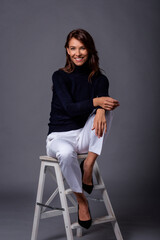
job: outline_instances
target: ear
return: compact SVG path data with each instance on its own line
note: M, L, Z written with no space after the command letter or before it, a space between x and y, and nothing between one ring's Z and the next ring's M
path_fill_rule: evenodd
M68 54L70 55L70 53L69 48L66 48Z

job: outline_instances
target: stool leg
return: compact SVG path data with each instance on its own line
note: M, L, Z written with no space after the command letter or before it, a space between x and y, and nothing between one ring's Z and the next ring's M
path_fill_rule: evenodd
M114 220L116 221L112 222L112 224L115 235L117 239L118 240L123 240L123 237L122 237L120 229L117 221L111 204L106 188L103 191L102 195L104 202L106 208L110 216L111 216L116 219ZM94 171L98 184L106 186L104 184L104 182L100 174L100 172L97 162L95 162L94 167Z
M69 213L68 208L67 200L65 192L64 184L62 174L59 166L58 163L56 167L55 165L55 171L57 178L57 182L59 190L60 199L61 203L61 207L65 209L63 212L63 215L65 227L67 238L67 240L73 240L73 235L71 227L70 217Z
M113 222L112 223L112 224L116 238L118 239L116 240L123 240L123 239L119 226L117 221Z
M113 229L117 240L123 240L123 237L122 237L120 229L114 213L109 197L106 189L104 190L103 191L103 199L107 210L110 216L112 216L116 219L114 220L116 221L112 222L111 221Z
M41 208L41 206L37 205L37 202L41 203L42 201L44 187L45 179L45 164L42 160L41 165L39 180L37 194L36 201L34 217L33 224L31 239L32 240L37 240L38 231L40 218Z

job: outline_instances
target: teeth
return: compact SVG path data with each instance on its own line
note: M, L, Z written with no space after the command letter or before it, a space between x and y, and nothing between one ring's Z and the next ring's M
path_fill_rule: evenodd
M76 58L76 60L81 60L83 58Z

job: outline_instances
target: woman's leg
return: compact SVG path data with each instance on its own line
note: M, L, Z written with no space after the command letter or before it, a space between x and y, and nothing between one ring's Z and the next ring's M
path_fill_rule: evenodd
M75 195L77 199L77 201L79 205L79 219L82 221L86 221L91 219L91 217L88 210L88 202L84 194L85 193L80 193L74 192Z
M83 167L84 168L83 183L87 184L88 185L92 185L92 174L94 163L98 155L97 154L92 152L88 152L87 158L85 159ZM74 192L75 196L76 194L77 201L79 205L79 219L82 221L87 221L91 219L90 212L89 214L88 207L88 202L84 194L82 193L78 193Z
M103 144L107 137L109 133L110 127L111 129L111 124L113 116L113 112L111 111L107 111L106 114L107 128L107 132L105 135L104 131L102 137L98 138L95 134L95 130L91 130L93 126L93 123L95 115L94 113L90 115L85 125L79 135L77 139L77 152L79 153L83 153L88 152L87 158L85 159L83 167L84 168L83 183L87 184L88 185L92 185L92 172L95 161L97 157L97 156L101 154Z
M98 138L95 134L95 130L92 130L95 113L94 113L90 115L81 131L76 140L77 140L77 153L85 153L92 152L98 154L96 155L100 155L102 150L102 145L103 147L104 140L106 140L110 130L113 116L113 112L111 111L106 111L107 130L107 132L105 135L104 131L102 137Z
M88 152L87 158L85 160L83 166L84 171L83 178L83 183L88 185L92 185L92 176L93 168L95 161L98 156L96 153L92 152Z
M95 130L91 130L93 126L93 122L94 120L95 114L91 114L76 140L77 140L77 152L80 153L88 153L87 157L84 162L83 167L84 171L83 178L82 182L88 185L92 185L92 173L94 164L97 157L101 153L103 142L104 144L104 139L108 136L111 125L112 119L113 117L112 112L106 112L107 128L107 132L105 135L103 132L103 136L99 139L95 134ZM86 199L83 194L74 193L76 194L77 200L79 204L79 216L80 220L85 221L90 219L91 217L88 210L88 203Z
M88 203L86 198L83 192L82 191L82 177L79 165L77 158L77 153L76 153L74 148L71 143L63 139L57 139L57 136L55 139L49 136L47 139L47 147L46 145L47 151L47 155L51 157L55 157L58 159L61 169L62 173L70 187L73 191L77 199L77 201L79 205L79 219L82 221L86 221L90 220L91 217L88 210Z
M82 193L82 180L81 173L79 165L77 158L77 154L75 150L73 145L70 142L63 139L52 139L47 145L47 155L51 157L55 157L58 159L59 163L62 173L71 189L75 192Z

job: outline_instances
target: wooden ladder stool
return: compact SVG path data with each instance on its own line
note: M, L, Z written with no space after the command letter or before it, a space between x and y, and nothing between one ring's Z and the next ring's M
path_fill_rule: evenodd
M71 224L70 215L72 213L77 213L78 208L77 207L77 203L74 199L71 194L73 193L71 189L65 189L64 184L65 179L63 178L59 164L57 159L46 156L40 156L41 164L39 180L35 209L32 232L31 240L37 240L38 235L38 231L40 219L44 219L61 215L63 215L64 223L66 232L67 240L73 240L73 235L72 230L76 228L76 235L80 238L82 235L82 229L80 225L76 222ZM92 219L92 225L101 224L101 223L110 222L112 223L113 229L117 240L123 240L119 227L118 223L115 216L109 197L98 167L97 161L95 161L93 172L97 181L97 184L94 184L94 190L102 190L102 195L103 201L107 211L108 215L100 217L96 219ZM47 172L49 172L54 180L57 184L57 187L45 204L42 203L45 181L45 177ZM52 208L49 204L53 201L57 194L59 194L61 206L61 208L57 209ZM78 154L78 161L85 159L87 156L87 154ZM72 206L68 207L68 199L72 204ZM55 173L54 175L53 169L54 167Z

